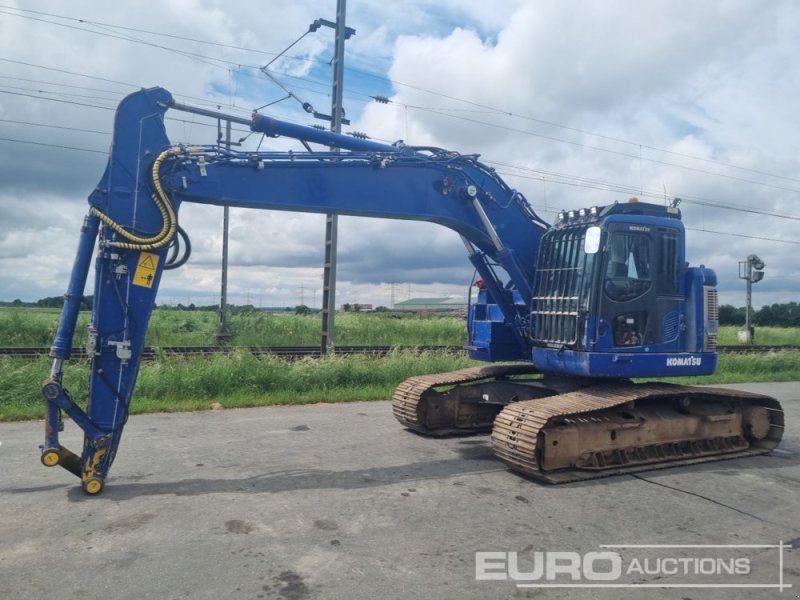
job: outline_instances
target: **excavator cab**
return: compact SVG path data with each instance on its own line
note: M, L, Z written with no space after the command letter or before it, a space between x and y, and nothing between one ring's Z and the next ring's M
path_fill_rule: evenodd
M553 228L544 235L540 246L531 304L529 333L534 364L543 370L563 374L610 378L676 375L678 369L694 375L712 373L716 365L715 340L717 325L715 274L706 268L689 268L684 259L684 230L678 209L637 202L631 202L562 213Z

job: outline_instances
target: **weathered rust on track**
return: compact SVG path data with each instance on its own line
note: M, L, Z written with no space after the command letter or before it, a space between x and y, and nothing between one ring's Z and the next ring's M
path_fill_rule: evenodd
M393 414L402 425L415 431L429 435L452 435L491 430L495 415L501 408L491 405L485 405L481 411L479 405L471 404L468 415L463 412L467 406L456 398L447 398L442 394L436 392L434 388L441 386L453 386L488 379L496 379L515 375L540 373L531 365L491 365L493 366L476 367L445 373L413 377L406 380L397 387L392 398Z
M663 384L604 383L573 392L510 404L496 417L491 439L495 454L515 470L537 480L549 483L563 483L647 470L767 453L779 444L783 431L783 411L778 401L766 396L734 390ZM700 436L668 437L666 423L670 416L677 432L688 430L698 423ZM559 442L574 442L577 449L572 454L557 446ZM651 440L644 434L646 418L641 415L650 416ZM706 430L709 437L701 436Z

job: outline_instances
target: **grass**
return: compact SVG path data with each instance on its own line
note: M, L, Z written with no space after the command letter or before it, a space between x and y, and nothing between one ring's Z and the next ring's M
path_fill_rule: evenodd
M409 345L462 345L466 343L466 321L456 317L432 315L403 315L392 313L337 313L336 318L336 343L340 345ZM303 345L319 345L321 335L321 317L317 315L271 314L258 311L252 311L230 315L229 322L233 336L230 344L236 346ZM185 311L156 309L151 319L146 339L147 346L203 346L214 345L214 336L218 323L217 313L209 311ZM60 313L58 309L2 307L0 311L0 346L19 347L48 347L53 341ZM73 345L82 347L89 318L89 313L81 313Z
M216 401L226 408L269 405L385 399L390 398L397 384L410 376L450 371L478 364L461 354L401 350L382 358L371 356L332 356L291 361L275 356L254 356L247 352L188 358L163 355L156 361L142 363L131 413L204 410ZM35 360L0 357L0 421L40 418L44 417L44 405L39 386L49 371L50 363L47 357ZM800 351L780 351L762 354L720 355L718 372L711 376L691 378L675 378L664 381L691 384L708 384L800 380ZM85 399L87 391L88 362L68 363L65 373L65 385L76 400Z
M48 346L53 342L60 314L60 309L40 308L22 308L0 307L0 346L15 347L41 347ZM89 313L85 312L80 314L78 325L80 331L85 332L89 322Z
M272 356L257 357L243 351L230 354L189 358L163 355L156 361L142 364L132 407L132 413L206 409L215 401L227 407L382 399L389 398L397 384L410 376L454 370L475 364L463 355L437 352L395 351L385 358L365 356L333 356L292 361ZM456 317L342 313L336 316L338 345L462 345L465 341L465 321ZM320 317L254 312L231 315L234 346L317 345L320 337ZM36 360L0 357L0 420L42 418L45 410L39 387L51 368L49 359L43 357ZM717 373L707 377L669 379L675 383L702 384L800 380L800 351L783 351L763 354L720 354ZM211 345L217 324L216 313L200 311L155 310L146 343L153 346ZM60 311L56 309L0 308L0 346L48 346L52 341ZM85 399L87 392L88 362L69 361L65 374L65 384L76 400ZM759 345L800 345L800 329L758 327L756 335ZM737 327L722 327L719 342L724 345L735 345ZM84 332L89 314L81 314L78 330Z
M332 356L291 361L277 356L254 356L248 352L190 358L163 356L156 361L142 363L131 409L132 413L202 410L217 402L227 408L236 407L388 399L401 381L414 375L451 371L475 364L462 353L394 351L384 358L369 356ZM0 357L0 420L18 420L44 417L44 404L40 391L40 385L49 371L49 360L45 358L35 360ZM65 385L77 402L87 396L88 361L69 364L65 372Z
M755 329L755 343L759 345L768 345L772 346L781 345L800 345L800 328L784 327L775 327L757 326ZM737 336L738 332L742 328L735 326L725 326L720 328L718 342L721 345L742 345Z
M409 346L428 345L462 345L466 343L466 320L453 317L430 315L402 315L391 313L337 313L335 321L335 338L338 345L375 345L382 346L405 345ZM317 315L301 316L285 314L270 314L258 312L252 312L233 316L231 320L232 344L244 346L287 345L319 345L321 332L321 317Z
M793 350L762 353L730 354L719 354L717 370L713 375L696 377L680 377L661 379L661 381L691 385L758 382L793 381L800 381L800 351Z
M340 345L401 345L408 346L431 345L462 345L466 343L466 324L463 319L449 316L384 313L338 313L336 317L336 342ZM230 315L229 322L233 336L230 344L236 346L304 345L316 345L320 343L321 319L320 315L271 314L258 311L250 311ZM186 311L155 309L147 334L146 344L150 346L203 346L214 345L214 336L218 323L217 313L209 311ZM48 346L52 343L60 313L60 309L0 307L0 346ZM761 345L800 345L800 328L760 327L756 328L756 342ZM737 335L739 326L720 326L719 345L740 345ZM74 342L74 346L82 346L89 319L89 313L81 313Z

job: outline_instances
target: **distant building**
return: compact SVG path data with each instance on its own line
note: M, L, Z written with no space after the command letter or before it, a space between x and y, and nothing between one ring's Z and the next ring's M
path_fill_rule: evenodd
M425 313L426 312L433 312L452 313L462 315L466 315L467 309L467 305L464 301L457 298L414 298L394 304L393 310L399 311Z

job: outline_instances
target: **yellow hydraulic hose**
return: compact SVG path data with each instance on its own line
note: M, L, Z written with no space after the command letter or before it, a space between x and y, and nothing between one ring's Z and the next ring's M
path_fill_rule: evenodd
M126 249L137 250L151 250L160 248L170 243L177 229L177 217L168 196L164 190L160 178L160 166L168 156L182 153L181 147L171 147L160 153L154 162L152 168L152 177L155 190L151 197L162 215L162 228L155 236L145 237L138 236L127 231L118 223L105 214L93 207L90 212L97 217L110 228L130 242L109 242L110 246Z

